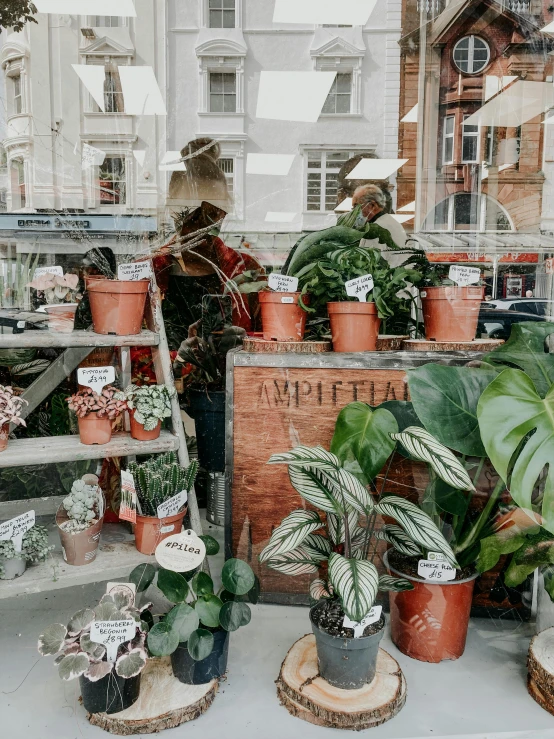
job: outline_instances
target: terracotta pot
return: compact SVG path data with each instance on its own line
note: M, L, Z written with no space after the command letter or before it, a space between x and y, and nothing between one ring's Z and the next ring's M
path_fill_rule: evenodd
M75 316L78 304L68 304L65 305L51 306L45 306L45 310L49 317L48 322L48 326L49 330L57 332L68 333L73 332Z
M98 280L102 280L109 279L102 275L86 275L85 277L84 275L85 288L88 289L89 284L90 284L94 281Z
M327 304L331 328L333 347L334 352L349 352L376 351L377 340L380 324L375 303L370 303L355 301L345 301L343 302L331 302Z
M112 432L112 421L108 418L98 418L97 413L93 412L82 418L78 417L78 422L80 442L87 445L98 444L102 445L107 443L111 440Z
M307 314L300 306L299 301L300 293L268 292L259 292L259 300L261 308L263 335L264 340L289 341L303 341ZM307 296L302 299L308 304Z
M130 429L131 437L137 440L145 441L157 439L160 435L161 429L161 421L159 421L155 429L147 432L142 424L135 420L135 411L133 410L129 413L130 421Z
M0 427L0 452L4 451L8 447L9 431L9 422Z
M103 523L103 517L94 525L83 531L72 533L64 530L61 526L65 521L70 520L64 508L60 506L56 515L56 521L60 537L63 557L67 564L77 566L82 566L90 564L96 559Z
M98 347L93 350L83 361L79 363L79 368L98 367L104 367L112 364L114 353L114 347ZM86 387L80 384L79 383L79 388Z
M446 660L456 660L464 653L474 586L478 572L468 579L435 584L399 571L388 563L388 552L383 558L389 574L407 579L414 585L414 591L390 592L390 619L392 640L401 652L412 658L422 661L436 663Z
M427 340L444 341L474 341L476 333L480 306L484 298L485 288L476 286L461 287L455 286L446 286L444 287L427 287L420 291L425 328L425 335Z
M135 530L135 541L137 550L142 553L148 555L153 555L159 543L170 536L180 533L187 508L173 516L161 519L154 517L141 516L137 512Z
M140 334L150 280L124 281L102 279L89 281L87 287L92 315L94 332L101 334L132 335Z

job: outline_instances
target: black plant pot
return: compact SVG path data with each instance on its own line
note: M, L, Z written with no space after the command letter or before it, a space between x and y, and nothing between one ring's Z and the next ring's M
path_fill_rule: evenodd
M186 412L193 418L195 422L199 461L201 466L209 472L222 472L225 468L225 391L211 391L190 389L189 394L189 404L186 408Z
M102 713L113 714L124 710L134 704L139 696L141 675L140 673L134 677L126 679L119 676L113 672L98 681L92 682L84 676L79 677L82 699L84 708L90 713Z
M225 631L214 632L214 646L211 654L206 658L200 661L196 661L191 658L185 644L180 644L176 651L171 654L171 661L174 675L182 683L195 685L208 683L215 678L221 677L226 671L227 667L229 643L229 632Z

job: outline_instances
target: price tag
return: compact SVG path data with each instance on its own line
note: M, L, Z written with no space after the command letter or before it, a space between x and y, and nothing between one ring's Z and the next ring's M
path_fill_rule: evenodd
M41 276L46 274L50 274L58 276L63 277L63 268L60 266L46 266L35 269L34 274L34 278L37 278Z
M284 304L293 304L295 301L296 300L292 297L282 297L281 299L281 303Z
M126 583L112 582L108 582L106 590L106 594L115 599L116 598L125 599L131 606L135 604L136 592L136 584L130 582Z
M15 552L21 552L23 535L35 525L35 511L31 510L12 519L0 523L0 540L12 540Z
M87 386L93 389L96 393L100 393L104 386L111 384L115 379L115 368L111 366L101 367L79 368L77 377L79 385Z
M347 295L353 297L357 297L360 302L366 302L367 293L371 292L374 286L374 281L371 274L366 275L362 276L346 282L345 285Z
M182 491L180 492L157 507L157 515L160 519L169 517L177 514L186 503L188 499L188 495L186 491Z
M367 626L377 622L380 620L382 612L382 606L374 606L364 618L359 622L355 622L351 620L345 615L343 622L343 626L354 629L354 638L358 638L362 637L364 631Z
M481 274L481 270L478 268L468 267L456 265L452 265L449 270L449 279L461 286L465 286L476 283L480 280Z
M197 568L203 561L206 555L206 550L203 542L193 531L190 530L171 536L159 543L156 549L155 554L156 559L161 566L166 569L177 572L186 572Z
M418 575L429 581L453 581L456 577L456 569L447 562L445 557L442 553L432 552L428 552L427 560L419 560L418 565Z
M127 620L115 621L93 621L91 625L90 636L91 641L106 646L108 661L114 662L116 660L118 648L120 644L131 640L136 635L137 622L132 619Z
M126 520L136 524L137 506L137 495L133 476L130 472L123 470L121 472L121 499L119 513L119 519Z
M123 264L118 266L118 279L122 281L134 281L146 279L150 279L152 276L152 269L149 261L143 261L143 262Z
M276 273L269 274L268 282L268 286L273 290L277 292L289 292L293 293L297 291L299 281L297 277L283 275Z

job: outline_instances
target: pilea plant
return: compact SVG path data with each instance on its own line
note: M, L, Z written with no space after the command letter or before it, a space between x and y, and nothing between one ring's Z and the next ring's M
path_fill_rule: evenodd
M0 427L6 424L12 423L19 425L26 426L26 422L20 417L24 405L28 404L28 401L14 394L14 387L0 385Z
M127 402L123 399L117 397L120 392L117 388L107 385L102 389L100 393L97 393L89 387L83 388L76 393L70 396L67 400L70 409L74 411L79 418L83 418L92 413L97 413L99 418L108 418L112 421L127 409Z
M145 385L139 386L131 383L124 391L117 393L116 398L127 401L127 408L134 411L134 419L143 426L146 431L151 431L156 428L158 422L171 416L171 399L175 392L164 385Z
M95 609L84 608L73 615L66 626L60 623L52 624L39 636L38 649L42 656L58 655L55 660L60 677L64 680L70 680L82 676L93 682L99 681L114 671L119 677L128 678L136 676L145 668L147 659L145 643L148 626L140 615L151 606L146 604L139 609L135 607L132 594L117 593L112 596L104 595ZM108 661L105 646L91 641L90 632L93 621L119 621L131 619L136 620L136 632L132 639L119 645L115 662Z
M189 492L193 486L198 470L198 462L194 459L187 468L182 468L175 452L168 452L162 455L152 458L141 465L134 462L129 463L129 469L134 479L141 515L146 516L157 517L157 510L158 506L181 491Z
M73 482L71 490L69 494L63 501L63 506L69 516L69 520L60 525L67 531L74 533L85 530L94 524L100 515L101 499L101 493L97 485L88 485L81 479Z
M34 563L44 561L50 551L54 549L54 545L48 545L48 532L46 527L36 524L23 535L21 552L16 552L12 540L6 540L0 541L0 560L4 559L8 560L18 558ZM3 575L3 569L0 563L0 575Z

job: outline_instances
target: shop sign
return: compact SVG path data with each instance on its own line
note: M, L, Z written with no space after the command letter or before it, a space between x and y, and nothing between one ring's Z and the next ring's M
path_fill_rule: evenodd
M450 267L449 274L449 279L461 286L466 286L479 282L481 275L481 270L477 268L454 265Z

